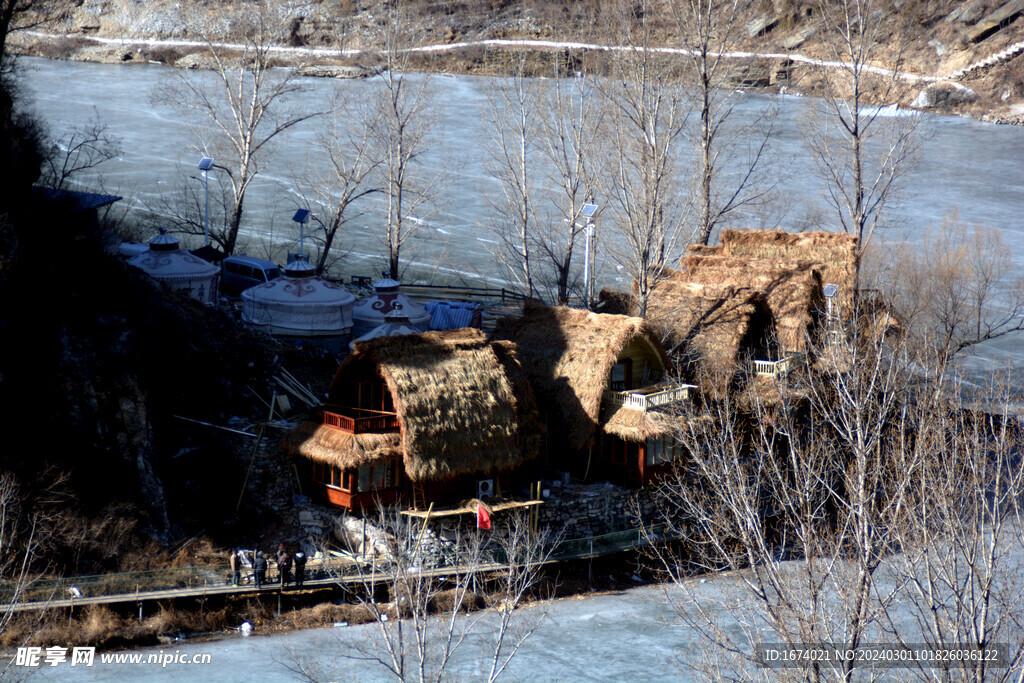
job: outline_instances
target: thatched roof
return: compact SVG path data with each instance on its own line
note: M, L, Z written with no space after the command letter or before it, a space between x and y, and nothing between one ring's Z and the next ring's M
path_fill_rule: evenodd
M834 283L839 285L838 303L846 316L852 311L852 304L856 286L858 263L859 239L851 234L820 231L793 233L774 230L736 230L728 229L722 231L720 239L724 255L741 258L795 260L812 261L819 272L823 283Z
M287 452L344 469L355 468L383 458L397 458L402 456L401 437L399 433L378 434L374 433L352 434L315 422L305 422L285 436L281 443Z
M619 437L627 441L636 442L643 442L650 438L673 434L677 431L680 418L672 415L655 411L645 411L623 406L619 406L607 415L602 427L605 432Z
M768 322L768 315L759 292L743 287L726 287L688 282L680 273L669 272L656 286L648 305L648 322L661 333L667 345L682 352L691 362L705 364L717 370L733 368L743 346L757 330Z
M685 283L703 285L703 296L714 298L717 291L725 298L745 289L758 294L771 312L779 345L789 351L806 351L806 335L812 325L814 313L822 307L822 283L818 265L813 261L785 259L763 259L689 254L682 260L679 272L673 276Z
M607 387L611 370L623 349L636 337L644 337L667 368L669 363L664 350L642 318L618 315L600 314L569 308L528 305L521 318L500 319L494 336L515 342L526 373L542 401L549 407L549 412L560 416L566 443L570 448L582 448L590 442L598 423L603 392Z
M540 435L534 399L512 349L506 346L489 343L480 330L467 329L374 339L355 344L354 353L340 365L333 387L344 381L348 371L363 363L372 363L390 391L401 428L401 445L406 473L412 481L441 480L468 474L509 470L538 454Z

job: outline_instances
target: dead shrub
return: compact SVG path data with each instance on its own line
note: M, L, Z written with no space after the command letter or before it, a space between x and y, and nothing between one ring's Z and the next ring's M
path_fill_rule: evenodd
M487 600L484 594L479 593L467 592L462 595L458 605L456 603L458 590L453 589L438 592L432 598L428 606L429 610L433 613L449 613L453 611L469 612L487 607Z

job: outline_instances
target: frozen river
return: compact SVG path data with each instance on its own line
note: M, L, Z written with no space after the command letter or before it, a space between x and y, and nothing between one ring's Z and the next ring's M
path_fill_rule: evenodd
M502 680L537 681L671 681L686 680L684 660L700 655L678 617L664 599L663 591L656 587L641 587L618 593L564 599L518 610L521 619L532 619L539 610L546 613L544 621L515 658ZM387 676L374 664L338 657L337 652L350 651L351 645L375 637L375 624L354 627L321 629L268 636L234 636L219 641L143 649L141 653L211 654L211 665L178 666L96 664L91 668L63 666L39 669L39 680L108 681L134 680L172 681L187 675L191 680L230 683L298 680L286 667L294 665L293 657L320 664L329 675L324 680L359 681L386 680ZM472 635L457 652L448 680L486 680L490 662L484 660L484 644ZM487 632L481 628L474 635Z

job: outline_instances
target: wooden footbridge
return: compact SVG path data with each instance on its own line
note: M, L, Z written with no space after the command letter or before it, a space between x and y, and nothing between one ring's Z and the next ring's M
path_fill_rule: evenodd
M256 589L251 568L242 568L242 584L235 586L231 584L231 572L227 564L216 566L196 566L148 571L34 580L20 585L12 582L0 583L0 614L45 609L104 604L139 604L153 601L243 595L277 595L349 586L353 587L387 581L392 577L393 568L347 554L346 556L310 560L306 568L306 576L301 589L292 582L282 586L275 571L268 574L270 581ZM659 527L647 533L640 529L632 529L599 536L559 541L545 561L550 563L608 555L647 545L653 537L663 539L665 530ZM501 562L463 564L454 558L449 564L418 570L424 577L445 577L470 573L487 574L508 568Z

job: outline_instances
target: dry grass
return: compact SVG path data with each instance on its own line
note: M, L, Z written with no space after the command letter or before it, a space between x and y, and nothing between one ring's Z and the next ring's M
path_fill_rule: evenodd
M291 455L298 455L344 469L355 468L382 459L392 458L397 459L402 457L401 436L397 433L379 434L375 433L351 434L335 428L311 421L303 423L286 435L281 444Z
M567 445L575 449L584 447L593 437L598 420L603 393L607 386L612 366L624 348L637 337L645 338L660 358L664 368L670 365L664 350L642 318L597 313L582 310L528 304L521 318L505 318L499 321L495 336L515 343L527 375L543 399L554 405L553 413L561 417Z
M401 427L402 449L406 473L412 481L436 481L484 471L508 471L539 453L539 440L533 426L537 421L535 404L514 354L507 348L494 346L479 330L465 329L377 339L357 344L355 352L340 365L331 390L332 397L342 390L351 373L361 374L369 364L384 381L392 397ZM298 446L300 452L307 448L308 441Z

